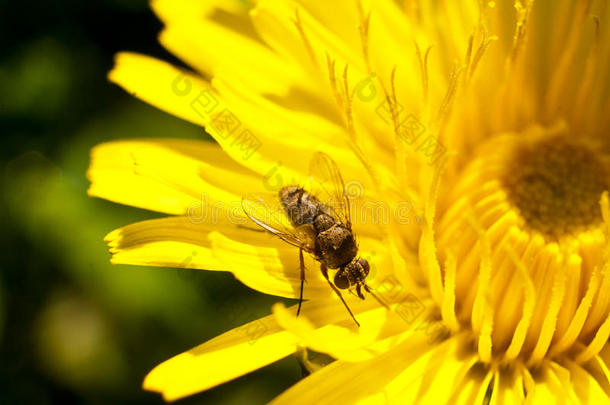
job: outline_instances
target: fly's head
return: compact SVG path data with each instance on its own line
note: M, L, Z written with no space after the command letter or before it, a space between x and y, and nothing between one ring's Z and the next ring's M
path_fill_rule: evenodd
M342 289L348 289L363 283L369 273L370 269L368 261L362 258L356 258L338 270L334 278L334 283L337 288Z

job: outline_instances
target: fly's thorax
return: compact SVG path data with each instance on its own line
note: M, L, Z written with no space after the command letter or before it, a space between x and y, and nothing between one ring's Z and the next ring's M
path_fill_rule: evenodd
M317 198L298 186L286 186L279 190L279 198L286 215L294 226L298 226L308 224L313 224L315 219L320 213L324 212L322 203Z
M337 221L329 215L324 213L317 216L314 221L314 227L317 233L320 233L325 231L329 229L334 225L337 224Z
M338 268L344 266L353 260L357 253L358 249L351 231L341 224L336 223L325 231L318 233L317 238L318 247L325 265L330 268Z
M347 289L365 281L370 269L368 262L364 259L359 258L353 260L345 266L339 269L335 275L334 280L334 284L340 289Z

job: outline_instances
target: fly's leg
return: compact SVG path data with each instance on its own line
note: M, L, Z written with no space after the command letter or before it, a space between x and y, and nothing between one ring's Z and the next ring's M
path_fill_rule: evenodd
M385 302L373 292L373 291L367 284L363 282L362 284L365 290L370 294L381 304L387 309L389 310L390 309L387 303Z
M361 326L358 322L350 309L342 296L342 295L338 288L329 280L327 267L323 264L321 264L321 271L323 275L333 290L338 296L348 311L351 316L359 328Z
M300 286L300 295L298 307L296 316L298 317L298 316L300 312L303 299L303 293L305 277L305 267L303 253L303 249L299 249L300 269L300 277L301 281Z
M364 300L365 298L361 290L361 284L357 284L356 291L357 291L357 295L360 299Z

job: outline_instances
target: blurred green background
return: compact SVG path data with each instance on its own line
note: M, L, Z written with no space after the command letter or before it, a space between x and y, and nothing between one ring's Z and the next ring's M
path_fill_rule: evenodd
M105 79L115 53L122 50L138 51L176 62L155 40L162 26L149 9L146 0L100 0L84 2L79 0L0 2L0 7L0 103L2 175L0 179L2 192L0 215L2 258L0 262L0 404L107 403L163 403L158 395L140 390L143 376L158 363L245 322L267 314L277 298L265 296L241 285L228 273L111 265L103 237L110 230L137 221L160 215L87 197L86 171L91 147L103 141L138 137L206 138L201 129L161 112L133 98ZM291 357L254 373L178 403L251 404L267 402L301 377L297 361ZM226 302L231 302L235 311L226 311Z

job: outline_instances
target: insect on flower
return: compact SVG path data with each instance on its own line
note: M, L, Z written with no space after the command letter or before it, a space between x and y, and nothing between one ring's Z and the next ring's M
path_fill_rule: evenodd
M336 164L329 156L321 152L316 152L310 163L311 186L306 189L296 185L289 185L281 188L277 194L253 194L245 196L242 200L242 206L245 213L253 222L272 234L277 236L286 242L299 248L300 270L300 295L297 316L300 312L302 302L305 277L304 251L312 255L320 264L321 272L333 290L341 300L358 326L359 324L343 297L340 290L354 290L361 299L365 299L362 289L374 296L379 302L385 305L373 292L365 280L370 270L368 261L358 256L358 247L352 229L350 210L350 202L345 190L344 182ZM337 269L332 283L328 274L328 269Z

